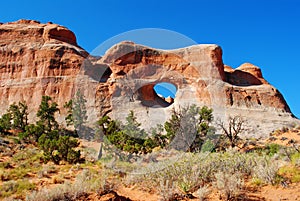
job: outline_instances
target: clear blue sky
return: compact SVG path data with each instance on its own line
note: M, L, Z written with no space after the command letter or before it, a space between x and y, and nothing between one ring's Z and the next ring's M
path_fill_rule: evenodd
M146 28L160 28L172 30L185 35L199 43L214 43L222 46L224 63L235 68L246 61L261 67L265 78L283 94L294 114L300 118L299 88L300 60L300 1L296 0L191 0L184 1L174 0L159 0L142 1L118 0L72 1L68 0L36 1L1 1L0 12L0 22L14 21L22 18L38 20L42 22L50 21L66 26L76 34L78 44L90 52L104 41L118 34L135 29Z

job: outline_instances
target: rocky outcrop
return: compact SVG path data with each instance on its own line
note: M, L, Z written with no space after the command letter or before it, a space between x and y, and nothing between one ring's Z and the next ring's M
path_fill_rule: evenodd
M123 42L113 46L100 58L93 57L77 45L75 34L66 28L52 23L42 24L36 21L28 20L19 21L0 25L0 91L2 95L0 99L0 108L2 113L6 110L9 104L23 100L29 105L30 113L30 119L33 119L43 95L48 95L54 98L62 109L63 104L74 96L76 90L80 90L87 100L88 120L92 125L101 115L107 114L115 118L124 120L130 109L134 111L139 120L146 129L167 120L173 108L181 108L186 105L196 104L200 106L205 105L214 108L214 118L225 121L230 116L241 115L247 120L246 130L248 135L264 136L274 129L289 125L296 121L282 95L264 79L259 67L246 63L235 69L223 64L222 57L222 49L216 45L197 45L179 49L166 51L135 44L131 42ZM163 98L155 92L154 85L162 82L167 82L175 85L177 92L175 98ZM60 122L64 117L65 111L61 109L59 117Z
M235 69L223 64L222 57L222 51L220 47L216 45L197 45L180 49L167 51L155 49L135 44L131 42L123 42L110 48L103 57L97 61L97 65L101 66L105 66L111 70L111 74L105 83L110 83L111 87L108 87L106 94L110 94L110 100L111 106L108 113L115 118L120 119L124 119L127 115L129 110L133 110L144 127L151 127L168 119L172 108L181 108L185 105L197 104L201 106L205 105L213 108L215 119L219 119L225 121L231 116L242 115L247 122L245 125L246 135L264 136L274 129L284 126L288 126L297 121L293 117L287 104L280 92L268 83L263 77L260 68L251 64L246 63ZM153 88L156 83L167 82L174 84L178 90L174 100L167 100L157 95Z
M64 27L52 23L44 24L31 20L19 20L19 21L0 25L0 92L1 96L0 101L0 108L3 113L9 104L23 100L28 103L31 115L30 118L33 118L43 95L51 95L61 106L71 98L74 88L74 81L83 61L89 54L78 46L76 40L74 33Z

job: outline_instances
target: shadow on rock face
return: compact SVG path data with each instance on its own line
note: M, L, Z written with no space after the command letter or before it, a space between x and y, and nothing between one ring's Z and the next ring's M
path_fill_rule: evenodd
M239 70L235 70L234 72L225 72L226 77L226 81L231 84L237 86L246 86L259 85L263 84L258 78L251 74L250 73Z
M93 64L91 61L85 60L83 65L84 73L84 74L89 76L89 77L95 81L97 81L101 83L105 83L108 79L112 73L112 72L108 65L104 64Z

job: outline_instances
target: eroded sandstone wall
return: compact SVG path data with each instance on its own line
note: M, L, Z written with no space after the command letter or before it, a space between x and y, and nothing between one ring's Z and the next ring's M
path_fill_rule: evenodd
M296 121L281 93L265 80L259 67L246 63L235 69L223 64L222 57L222 49L216 45L196 45L174 50L161 50L135 44L131 42L123 42L113 46L100 58L89 56L87 52L78 46L74 33L64 27L52 23L42 24L36 21L28 20L21 20L13 23L0 24L0 112L4 113L11 103L21 101L26 101L29 107L30 117L33 120L41 100L42 95L49 95L58 103L61 110L58 116L60 123L64 120L65 113L63 106L65 102L73 98L76 90L81 90L87 100L88 122L92 125L102 115L106 114L119 119L125 119L130 110L134 111L142 125L147 128L163 123L168 119L173 108L181 108L187 105L196 104L200 106L208 106L213 108L215 118L224 121L230 116L241 115L247 121L246 130L247 135L265 136L274 129L290 125ZM176 86L177 92L174 100L162 99L153 89L154 85L161 82L169 82Z

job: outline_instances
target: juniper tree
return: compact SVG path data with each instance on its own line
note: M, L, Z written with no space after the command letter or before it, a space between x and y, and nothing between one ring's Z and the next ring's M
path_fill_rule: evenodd
M74 101L72 101L72 117L68 117L70 122L74 121L73 122L74 126L77 131L79 130L79 131L83 129L83 125L85 124L88 117L87 116L86 104L87 100L84 98L83 94L79 91L77 91Z
M73 114L73 108L72 110L73 101L71 100L69 101L64 104L64 108L67 109L67 117L66 115L65 119L67 126L74 125Z
M171 117L166 123L165 121L164 127L166 131L167 136L170 141L170 146L176 149L187 151L192 151L192 152L200 150L203 143L205 137L211 128L211 123L213 119L212 110L205 106L201 108L193 104L193 105L177 110L173 109Z
M12 124L12 128L16 129L20 129L24 131L26 126L27 126L28 122L28 107L25 102L19 102L18 105L14 103L9 107L8 112L9 113L11 114Z
M37 118L38 116L40 120L37 122L44 125L45 127L45 131L49 132L54 129L56 129L58 128L58 124L56 120L55 119L55 113L59 111L57 103L52 101L51 97L47 96L43 96L42 99L39 109L37 113Z

